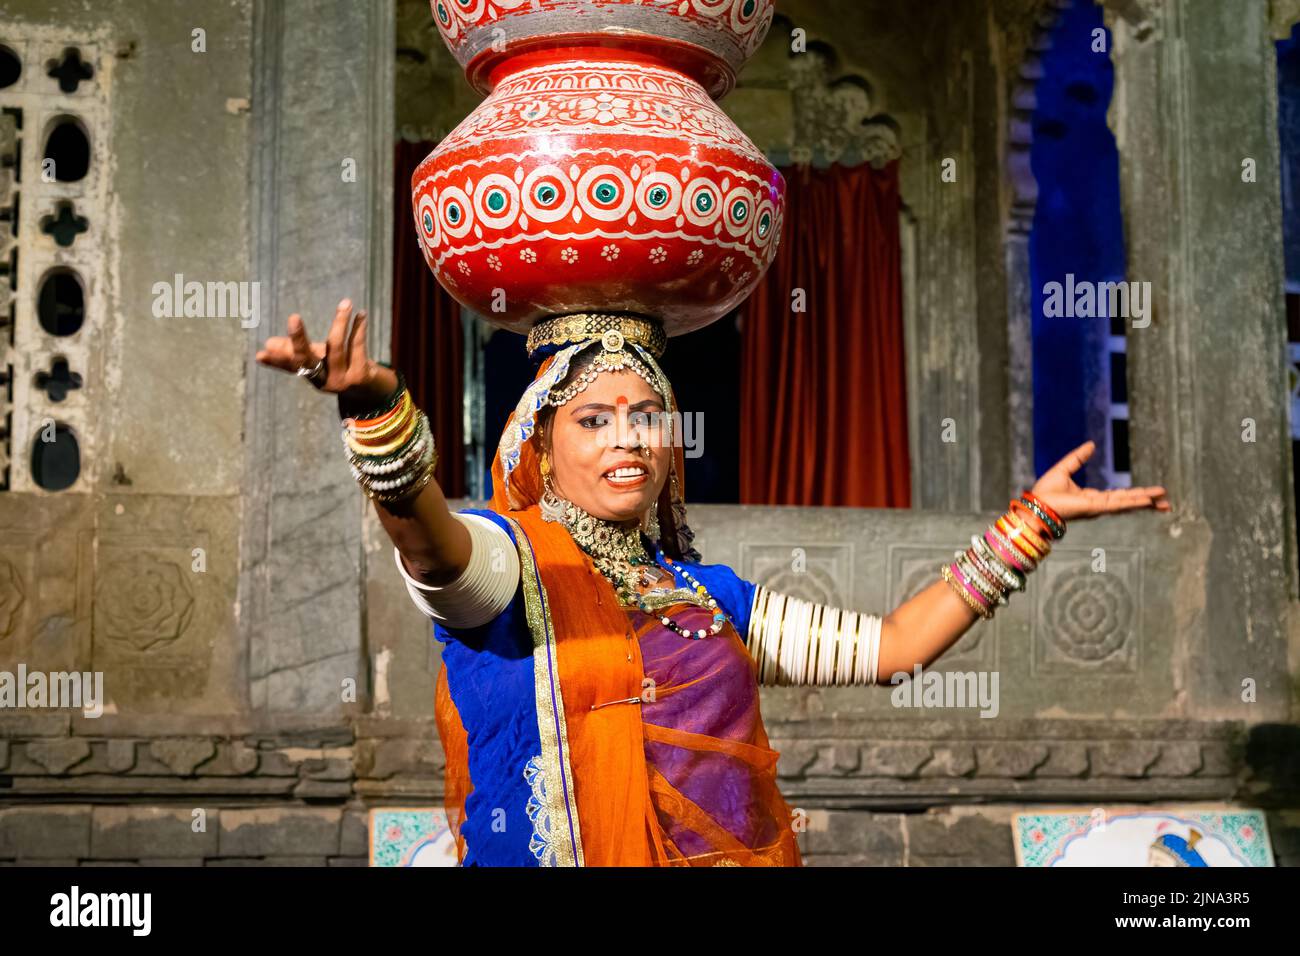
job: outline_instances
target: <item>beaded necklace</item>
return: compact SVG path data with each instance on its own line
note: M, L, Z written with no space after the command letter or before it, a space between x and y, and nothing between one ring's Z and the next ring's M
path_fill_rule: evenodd
M540 503L543 519L563 523L577 544L592 560L594 565L611 583L621 604L638 607L643 613L657 617L660 623L686 638L699 639L715 635L723 629L728 618L704 586L681 565L673 562L661 549L657 551L658 561L651 559L644 546L640 528L635 526L627 528L592 515L572 502L546 490ZM710 628L693 630L681 626L659 611L676 603L689 603L712 611L713 619ZM653 581L648 570L651 565L680 573L691 587L653 587L643 595L638 588Z
M712 623L708 629L699 629L694 632L687 628L681 627L666 616L661 615L659 619L661 623L687 638L698 639L713 636L720 632L728 621L728 617L719 607L715 599L710 595L705 587L681 565L674 562L659 549L657 556L664 563L684 577L698 595L700 600L691 602L712 610ZM652 613L643 597L640 607L643 612Z

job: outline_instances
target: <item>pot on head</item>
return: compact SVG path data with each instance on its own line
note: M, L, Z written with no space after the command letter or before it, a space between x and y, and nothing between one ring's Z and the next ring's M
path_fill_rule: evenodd
M612 0L431 0L438 27L474 85L489 91L487 99L428 155L413 174L413 212L424 258L442 285L459 301L501 327L525 333L541 318L572 313L632 313L658 319L670 336L697 329L728 313L750 294L778 250L786 188L781 175L710 97L730 89L736 72L761 41L771 20L772 0L675 0L671 3Z

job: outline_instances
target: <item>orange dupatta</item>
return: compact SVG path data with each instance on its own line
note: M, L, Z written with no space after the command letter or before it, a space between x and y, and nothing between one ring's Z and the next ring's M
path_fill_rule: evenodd
M644 672L639 643L612 587L561 523L544 521L538 506L543 487L534 442L525 439L520 448L518 463L507 480L499 454L494 460L492 510L513 519L535 647L534 665L538 673L538 721L548 722L542 686L548 666L557 679L554 689L562 704L549 747L546 726L542 733L544 751L559 749L553 780L564 779L563 794L552 793L552 824L561 831L562 799L571 792L579 824L570 862L590 866L690 865L703 859L720 865L800 865L799 853L789 823L789 810L774 786L775 751L771 751L759 721L754 741L747 743L644 725L640 706L592 706L641 696ZM767 777L760 810L780 822L778 842L764 848L748 849L646 761L647 738L700 753L719 753L750 773ZM445 801L462 861L465 849L459 826L470 789L466 733L440 670L434 711L446 754ZM708 841L714 852L688 858L664 832L664 812ZM667 481L657 507L665 541L676 541ZM683 449L677 445L672 458L680 480L684 472ZM556 357L550 355L536 373L540 379ZM512 511L510 498L526 506ZM507 431L516 426L512 415Z

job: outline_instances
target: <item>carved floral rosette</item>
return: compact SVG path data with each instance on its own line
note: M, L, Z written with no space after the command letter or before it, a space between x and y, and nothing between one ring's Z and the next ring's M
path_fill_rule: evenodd
M524 48L513 46L520 33L511 34L491 74L491 94L418 167L412 177L412 203L424 261L452 297L493 323L525 334L541 318L570 312L631 312L661 320L669 337L708 325L746 300L776 254L785 207L785 181L691 73L698 66L672 42L630 28L592 46L570 46L574 22L641 23L647 13L695 22L694 28L729 34L737 70L767 29L772 4L754 0L741 6L754 28L732 31L724 12L735 3L632 3L632 0L540 0L526 10L582 9L569 24L569 33L550 36L550 47L532 34ZM452 51L473 40L473 30L524 12L525 4L442 2L448 15L461 8L451 35L441 26Z

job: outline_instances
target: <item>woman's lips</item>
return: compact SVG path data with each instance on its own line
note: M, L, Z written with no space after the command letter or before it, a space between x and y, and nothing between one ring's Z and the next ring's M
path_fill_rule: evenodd
M643 471L641 474L629 477L614 477L613 473L608 473L602 476L603 480L612 487L621 490L626 490L638 488L650 480L648 472Z

